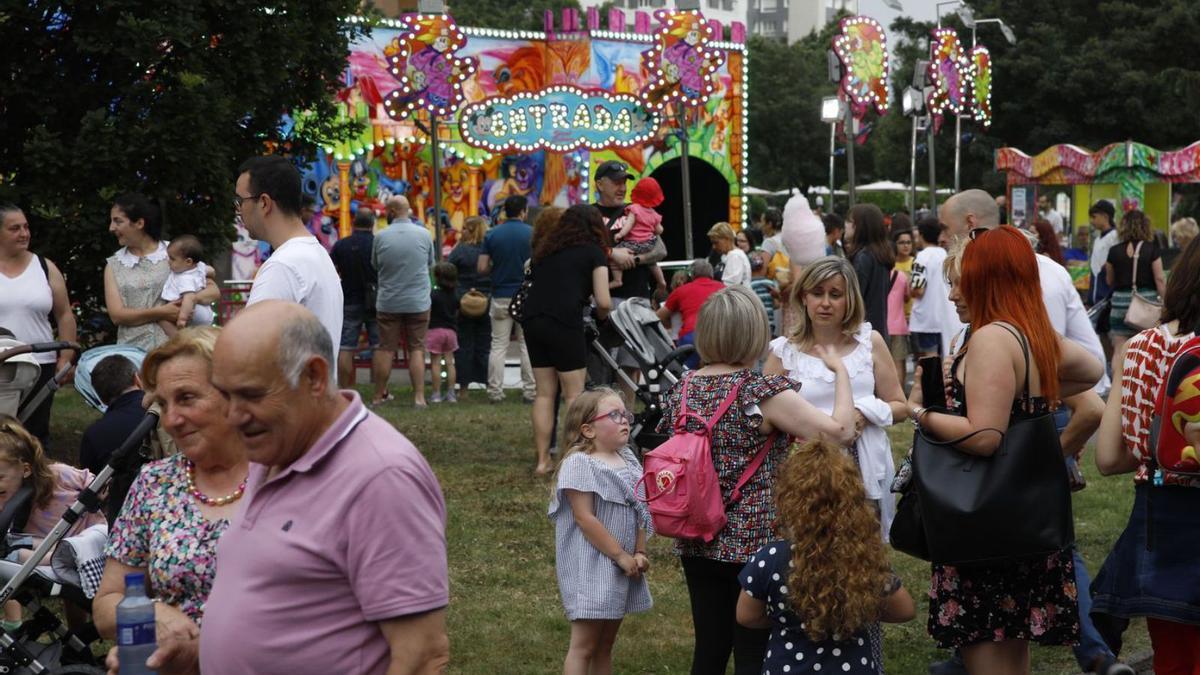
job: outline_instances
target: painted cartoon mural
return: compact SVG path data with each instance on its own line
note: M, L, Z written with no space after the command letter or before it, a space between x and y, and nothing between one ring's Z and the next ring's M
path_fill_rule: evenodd
M496 97L538 94L556 85L613 96L620 94L635 97L650 80L643 54L651 46L649 31L639 33L600 32L598 24L577 33L555 33L551 38L537 33L512 34L488 29L446 26L434 20L426 31L429 44L401 44L397 39L412 18L377 28L352 46L338 108L346 119L362 122L364 131L358 139L322 144L317 161L305 171L304 189L317 200L317 220L335 231L348 232L352 214L363 207L381 214L387 198L393 194L407 195L416 216L430 225L434 212L428 105L448 100L448 109L460 111L472 137L492 131L497 122L508 125L512 110L497 118L477 110L468 120L472 105ZM590 177L597 164L609 159L624 161L634 176L676 170L680 139L672 130L672 114L657 115L644 111L628 118L632 129L647 140L626 146L599 149L578 146L557 150L551 144L525 148L511 145L495 152L463 141L459 111L438 119L442 216L448 222L447 244L455 237L465 218L475 214L493 215L507 195L526 195L532 203L570 205L591 200ZM713 167L723 204L720 211L698 219L698 224L727 220L739 224L744 218L741 193L744 184L744 48L740 43L709 43L713 53L702 65L711 70L700 86L712 87L689 132L689 155ZM462 75L461 88L446 91L441 81L450 75ZM603 112L590 107L588 124L603 124ZM689 72L682 85L694 85L694 73ZM461 90L462 106L449 105ZM697 24L694 29L714 31L708 24ZM401 106L407 112L389 116ZM674 179L656 174L660 182ZM684 33L679 43L689 44ZM693 193L708 186L693 186Z

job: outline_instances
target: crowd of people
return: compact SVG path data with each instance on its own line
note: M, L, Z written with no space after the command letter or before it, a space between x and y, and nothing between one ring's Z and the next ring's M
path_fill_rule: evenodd
M386 229L368 212L355 216L353 233L327 251L303 225L300 175L288 160L262 156L239 167L233 205L249 233L274 249L253 281L246 308L219 329L205 311L220 293L201 245L183 235L166 242L160 208L138 193L114 199L109 228L120 247L104 267L105 304L121 344L140 356L109 355L91 373L106 414L85 433L78 468L47 460L51 399L28 420L0 419L0 506L24 483L35 488L29 534L41 538L152 405L168 438L155 459L112 489L106 510L76 527L108 523L107 559L91 613L100 635L112 638L126 574L145 573L154 597L159 647L149 664L163 672L305 672L315 663L357 664L345 672L435 672L448 663L446 511L437 479L418 449L372 409L393 399L390 380L398 353L407 364L415 407L462 401L473 383L498 403L510 350L519 353L522 396L530 406L536 475L549 474L558 584L570 629L563 673L609 673L622 619L653 606L649 538L659 514L646 497L642 460L630 437L640 365L625 346L608 355L629 380L598 373L590 331L625 302L648 303L678 344L695 348L682 378L661 395L657 434L704 436L727 521L710 539L676 539L695 632L691 673L749 673L884 672L882 623L912 621L916 604L889 564L890 536L909 461L897 468L887 428L910 421L926 437L972 457L995 457L1014 424L1053 414L1064 464L1075 466L1093 433L1101 473L1134 473L1135 503L1127 525L1093 580L1073 543L1030 557L930 565L927 632L949 658L930 667L937 673L1028 673L1030 644L1069 646L1084 673L1133 673L1118 657L1129 620L1146 617L1158 673L1200 673L1199 479L1157 473L1151 435L1159 386L1200 320L1200 249L1194 222L1178 221L1170 230L1181 247L1169 269L1146 214L1099 202L1092 208L1089 313L1063 263L1063 220L1047 208L1024 230L1005 225L996 199L968 189L914 220L861 203L844 215L812 213L806 204L766 213L760 229L711 225L712 254L666 280L658 184L642 178L624 203L632 174L618 161L602 162L592 176L598 202L562 209L508 196L497 220L469 217L446 261L403 197L388 200ZM29 225L20 208L0 206L0 323L24 343L77 338L66 282L58 266L29 251ZM363 337L374 351L370 401L352 390ZM1162 305L1153 327L1131 324L1138 301ZM41 382L70 369L69 356L41 357ZM19 608L6 605L2 628L20 626Z

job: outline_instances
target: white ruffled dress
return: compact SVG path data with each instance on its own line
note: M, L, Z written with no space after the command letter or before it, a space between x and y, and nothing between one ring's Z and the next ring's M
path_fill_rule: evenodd
M889 403L876 397L871 338L872 330L870 323L864 322L854 336L857 345L853 352L842 358L851 383L854 405L868 421L859 439L851 450L859 466L868 499L878 502L881 516L882 538L886 542L895 511L895 505L890 486L895 469L886 427L894 423ZM778 337L770 343L770 351L780 359L788 377L801 383L800 394L811 404L828 414L832 414L835 402L835 376L819 358L802 352L786 337Z

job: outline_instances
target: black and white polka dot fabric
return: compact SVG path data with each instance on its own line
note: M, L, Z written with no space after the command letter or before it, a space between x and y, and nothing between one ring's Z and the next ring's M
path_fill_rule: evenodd
M811 641L804 632L804 625L792 610L787 584L791 563L791 548L788 542L780 540L769 543L751 557L739 576L741 586L751 597L765 602L772 627L762 671L764 675L796 675L802 673L817 673L821 675L842 675L848 673L862 675L877 675L883 672L881 665L873 655L867 630L862 630L841 643L830 640L818 643Z

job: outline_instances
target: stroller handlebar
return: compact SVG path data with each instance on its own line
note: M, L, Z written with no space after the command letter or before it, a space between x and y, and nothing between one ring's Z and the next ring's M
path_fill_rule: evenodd
M4 362L13 357L25 354L34 353L55 352L65 350L71 350L73 353L72 363L77 362L82 351L81 347L78 343L67 341L53 341L55 342L36 343L17 346L0 352L0 363Z

